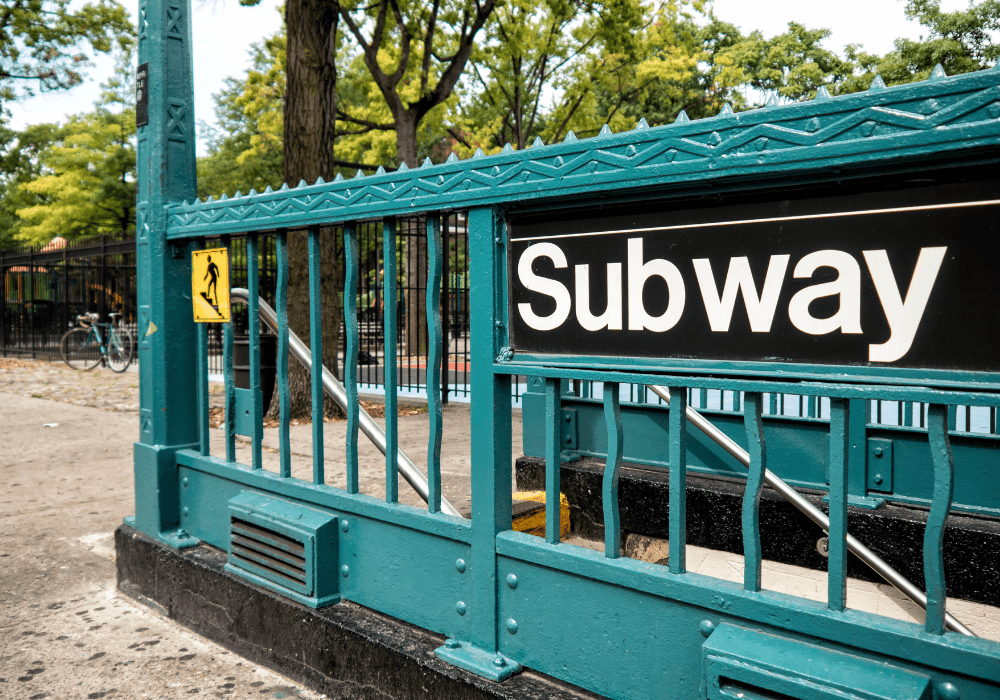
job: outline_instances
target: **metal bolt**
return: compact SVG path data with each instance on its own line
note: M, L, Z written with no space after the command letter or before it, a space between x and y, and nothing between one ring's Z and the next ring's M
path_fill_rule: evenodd
M345 520L344 519L341 523L341 528L344 533L347 533L349 530L349 521Z
M343 577L347 578L349 575L349 566L344 564L341 568L341 573Z
M498 237L495 237L495 244L500 245L502 245L503 241L502 237Z
M507 585L512 589L516 589L518 585L518 580L516 575L512 573L507 575L506 580Z
M702 635L707 638L712 634L715 628L714 623L707 619L700 622L699 629Z
M942 700L959 700L960 696L958 689L951 683L946 682L938 685L938 697Z
M495 320L495 325L497 328L501 328L503 326L503 322L501 320L497 320L496 322Z
M189 515L189 511L188 507L183 507L182 510L182 514L183 516L187 516Z
M456 569L460 573L464 573L466 570L466 563L464 559L458 558L455 562Z
M506 660L502 656L498 654L493 661L493 665L498 668L503 668L506 664Z
M570 415L566 415L564 418L565 422L569 423L570 421L571 423L571 417Z
M188 485L188 477L183 477L181 481L182 485L185 487L189 486Z
M564 442L568 444L569 444L572 442L572 438L571 436L567 436L564 438Z
M877 458L881 458L883 454L883 448L879 447L874 448L874 453Z
M506 622L506 628L510 634L516 634L518 627L517 622L513 618L509 618Z
M816 548L819 554L824 557L829 557L829 537L823 537L818 539L816 544Z
M447 639L445 643L445 647L449 649L458 649L461 645L459 641L455 639Z
M874 478L874 482L878 485L883 483L883 478L881 474L876 474Z
M467 608L465 603L462 601L458 601L456 604L456 611L459 615L464 616Z

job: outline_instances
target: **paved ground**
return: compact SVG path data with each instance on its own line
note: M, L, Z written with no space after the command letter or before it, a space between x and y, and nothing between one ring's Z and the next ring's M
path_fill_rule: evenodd
M80 374L60 364L0 360L0 543L0 698L32 700L42 698L315 698L320 696L205 641L115 592L112 532L133 509L132 444L137 434L137 375L116 375L104 369ZM454 405L446 411L442 468L445 494L461 511L468 511L469 414L467 406ZM851 580L848 585L848 603L852 607L904 619L922 619L922 613L887 586ZM824 601L826 574L765 561L763 587ZM742 556L688 547L688 570L732 580L742 580ZM1000 641L1000 610L961 601L949 601L949 609L979 634ZM426 462L427 414L400 417L400 444L422 469ZM336 486L343 481L343 421L324 426L327 482ZM362 491L377 496L383 494L383 457L362 439L360 449ZM310 425L292 427L293 474L311 473ZM264 468L276 469L276 430L266 430ZM421 501L401 482L401 500L416 505ZM520 412L515 415L514 454L520 453ZM216 455L225 451L221 432L216 432L211 447ZM661 558L661 542L647 552L653 562ZM246 462L250 448L241 443L237 457Z
M77 372L57 363L0 359L0 548L0 699L124 698L316 698L320 696L265 669L257 667L116 593L112 533L124 516L133 513L132 445L137 436L138 390L136 373L114 374L107 370ZM462 455L469 455L468 406L454 405L445 411L445 434L454 436L443 449L445 495L464 511L468 511L468 473L461 469ZM400 445L422 469L426 461L427 414L400 416ZM342 448L346 422L325 423L328 484L342 483L344 475ZM360 446L363 492L383 494L384 459L363 437ZM292 426L293 468L296 475L311 473L311 425ZM417 505L420 498L400 480L400 500ZM213 453L224 454L222 432L214 430ZM277 453L265 448L264 466L276 469ZM276 429L266 431L265 446L277 446ZM241 442L236 456L249 461L249 446ZM214 387L213 403L221 403L221 387Z

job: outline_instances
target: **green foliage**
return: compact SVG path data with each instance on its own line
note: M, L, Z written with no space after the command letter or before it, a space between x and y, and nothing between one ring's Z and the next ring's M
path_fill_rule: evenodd
M22 155L21 180L13 185L15 213L19 220L15 227L17 240L43 245L57 235L72 239L97 234L134 234L136 188L134 139L135 131L135 112L133 107L134 75L132 68L133 40L127 36L120 39L116 73L103 87L103 93L92 112L70 116L65 126L42 125L29 130L37 149L34 155Z
M126 9L114 0L98 0L81 5L70 0L0 0L0 103L19 97L33 94L35 90L48 91L69 88L83 81L82 69L89 65L88 57L79 50L81 44L88 43L94 51L104 53L112 52L116 38L131 35L133 30Z
M41 124L29 126L22 132L13 131L0 122L0 248L8 248L23 244L17 239L24 222L17 216L17 210L43 203L45 198L23 187L39 176L43 170L38 156L55 140L59 126L52 124Z
M251 66L244 79L227 78L224 89L215 95L217 126L209 127L209 155L198 160L198 197L218 196L224 193L231 195L238 190L245 192L252 188L262 192L266 187L278 188L282 182L283 160L283 103L285 88L286 37L283 30L251 47Z
M977 3L970 2L969 8L948 13L942 12L940 0L909 0L906 9L907 16L918 21L929 30L928 36L919 40L896 39L893 50L882 57L865 52L860 46L847 46L846 56L857 65L856 72L839 87L839 92L846 93L868 89L876 75L880 75L887 86L925 80L937 64L941 64L949 76L984 69L995 64L1000 54L1000 46L993 38L1000 29L1000 0L987 0Z

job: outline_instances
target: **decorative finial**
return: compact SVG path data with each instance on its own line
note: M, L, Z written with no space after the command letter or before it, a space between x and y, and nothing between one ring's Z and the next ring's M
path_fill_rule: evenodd
M448 157L446 160L446 163L451 163L458 162L459 159L456 153L453 151Z
M433 163L429 157L426 157L424 161L421 165L422 168L428 167L433 167Z
M647 121L642 117L639 122L633 130L643 130L649 128Z
M283 191L289 189L287 183L282 183L282 185L280 189L280 191Z
M724 117L734 115L734 111L729 103L725 103L717 116L720 117Z
M340 182L344 180L344 178L342 174L338 172L334 178L334 182Z
M356 171L356 173L353 179L361 179L365 177L365 176L363 172L360 168Z
M541 140L540 136L536 136L536 137L532 144L532 148L537 147L544 146L544 142Z
M248 196L253 196L257 194L256 190L253 188L249 191Z
M503 154L507 154L512 153L515 151L509 142L507 143L506 143L501 152Z
M265 189L264 194L268 194L274 192L269 184Z
M306 181L303 179L301 179L296 187L306 187L307 185Z
M928 79L932 81L942 79L948 77L942 65L939 63L935 65Z
M886 86L883 80L880 75L876 75L870 87L869 86L869 91L876 91L885 90Z
M571 129L567 134L564 140L564 142L570 142L578 140L574 133Z
M381 175L385 175L386 173L385 169L381 164L377 169L375 174L376 176Z
M321 177L317 177L316 182L315 180L314 185L320 185L325 184L325 180L320 176Z
M472 157L473 159L485 157L485 155L481 148L477 147L476 151L475 152Z
M674 122L675 123L683 123L691 121L690 117L686 114L686 111L682 109L678 114Z
M778 102L777 95L771 92L766 99L764 107L769 108L777 106Z
M408 166L405 162L405 161L400 163L397 169L397 172L408 171Z
M815 100L830 99L831 96L825 84L818 89L814 98Z
M614 135L607 123L606 122L602 127L598 135L600 137L604 137Z

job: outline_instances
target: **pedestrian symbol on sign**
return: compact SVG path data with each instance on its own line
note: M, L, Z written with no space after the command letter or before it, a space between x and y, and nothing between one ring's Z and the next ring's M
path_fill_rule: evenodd
M194 311L194 321L199 322L230 322L229 289L229 274L228 251L224 248L196 251L192 252L192 296Z

